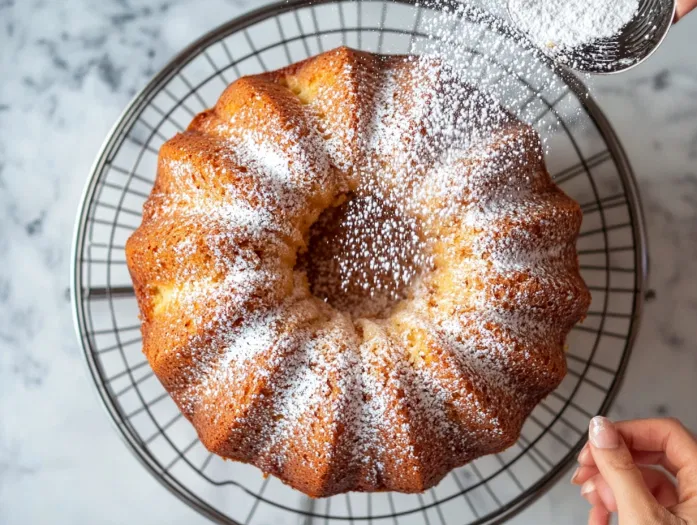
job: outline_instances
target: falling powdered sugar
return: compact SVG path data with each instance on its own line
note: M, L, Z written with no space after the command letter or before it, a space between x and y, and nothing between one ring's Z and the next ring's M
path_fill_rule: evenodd
M324 54L323 86L303 86L297 68L247 83L266 104L255 112L213 116L206 134L225 146L167 164L167 198L156 196L167 206L152 217L191 223L191 237L157 240L162 259L173 251L176 267L193 267L174 283L159 308L168 315L152 321L188 327L174 358L162 357L158 370L186 368L172 393L209 448L222 456L250 463L317 497L350 490L424 491L452 469L480 455L501 450L515 438L523 418L541 396L561 381L560 369L545 370L538 339L528 340L531 333L550 335L557 356L558 326L578 317L585 296L559 297L575 284L574 260L553 247L573 243L572 226L556 237L562 208L570 209L570 227L579 219L574 204L557 196L542 161L542 146L535 132L498 103L506 86L497 81L490 95L472 78L487 79L476 66L464 72L438 55L387 57L340 49ZM160 342L146 340L146 353ZM536 197L543 206L525 206ZM562 285L543 288L550 280Z

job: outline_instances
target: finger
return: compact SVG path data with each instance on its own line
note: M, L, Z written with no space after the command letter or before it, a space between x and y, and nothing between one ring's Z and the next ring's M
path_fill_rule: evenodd
M572 484L580 486L588 480L598 474L599 472L598 468L594 465L590 466L582 466L578 467L572 476L571 480L570 480Z
M612 490L603 478L601 474L598 474L586 481L581 488L581 495L594 505L601 505L609 512L617 512L618 510L616 500L612 491Z
M595 506L590 510L588 525L608 525L609 523L610 513L601 505Z
M659 465L663 467L672 474L677 472L674 465L669 462L663 452L637 451L631 451L634 462L640 465Z
M676 467L669 462L663 452L657 452L630 450L630 452L635 463L639 465L660 465L673 474L677 473ZM589 448L583 448L577 459L578 463L582 466L587 466L591 467L595 466L595 462Z
M589 502L592 507L589 516L589 525L607 525L609 522L610 513L605 506L596 489L592 479L585 483L581 489L581 495Z
M600 494L598 493L596 484L595 483L595 479L591 479L586 481L581 488L581 496L588 501L589 504L593 507L599 506L605 508L609 512Z
M605 417L596 417L591 420L589 434L591 445L590 449L596 464L603 478L609 487L619 512L627 517L636 517L657 515L658 503L645 484L641 472L634 462L628 449L614 424Z
M594 460L593 462L592 456L589 449L589 443L587 442L581 450L577 458L578 463L582 465L594 465Z
M664 474L659 472L659 476L662 478L656 487L653 488L649 487L659 504L667 508L671 508L679 503L679 499L676 486Z
M695 518L697 515L697 501L693 500L688 502L680 503L669 510L673 515L682 520L683 521L675 521L676 525L678 523L682 525L691 524L695 523Z
M697 442L687 429L676 419L644 419L619 422L615 424L627 446L631 450L636 464L657 464L662 466L677 478L679 472L685 469L682 479L690 485L697 485L697 473L694 466L697 455ZM581 465L593 465L594 461L587 443L579 455L578 460Z
M649 419L625 421L617 424L618 429L630 449L647 452L660 452L665 454L668 467L676 472L691 465L697 455L697 442L694 437L678 420L670 418L662 419Z
M671 418L663 419L648 419L622 422L617 426L630 448L646 452L661 452L663 456L659 463L676 477L678 484L678 494L680 501L686 501L693 498L697 498L697 442L694 437L678 420Z
M677 491L673 482L668 478L666 474L659 470L647 467L639 467L645 483L650 492L654 495L659 504L665 507L671 507L678 503Z
M672 465L667 459L665 455L662 451L649 451L635 450L629 448L636 464L653 465L660 465L670 471L668 467L672 467L676 471L675 465ZM586 443L580 452L577 458L577 462L581 465L592 466L596 465L589 448L589 443ZM625 437L621 429L622 421L615 424L623 437L626 444L629 439L631 442L631 436Z
M677 491L675 486L669 478L661 471L646 467L640 468L643 479L649 491L655 497L659 504L665 507L672 507L678 503ZM591 487L605 507L610 512L618 512L617 502L611 489L600 473L589 478L584 484L582 491L586 491L590 490L587 486Z
M678 0L676 8L676 15L675 20L676 22L686 14L696 7L697 7L697 0Z

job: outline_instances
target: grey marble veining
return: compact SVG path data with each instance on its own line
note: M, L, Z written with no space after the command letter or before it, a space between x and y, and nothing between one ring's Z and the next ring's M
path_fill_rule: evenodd
M93 392L73 330L68 293L71 233L82 188L101 143L127 102L174 54L205 31L257 4L253 0L168 1L160 2L77 0L54 2L43 0L0 0L0 346L0 524L47 523L206 523L203 519L160 487L119 441ZM642 327L623 387L611 414L619 418L672 414L697 429L697 347L697 277L697 95L697 13L676 26L658 53L643 65L623 75L593 81L594 93L625 146L641 187L649 233L651 260L651 284L657 297L646 306ZM576 490L563 481L513 522L518 524L551 523L585 524L587 507Z

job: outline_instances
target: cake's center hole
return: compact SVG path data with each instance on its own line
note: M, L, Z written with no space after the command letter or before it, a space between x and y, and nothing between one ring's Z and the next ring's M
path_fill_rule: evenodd
M416 219L403 213L387 199L371 194L361 195L351 194L343 204L326 210L311 228L308 251L301 257L300 264L307 273L312 293L338 309L357 318L384 316L394 304L408 296L410 286L423 265L424 255Z

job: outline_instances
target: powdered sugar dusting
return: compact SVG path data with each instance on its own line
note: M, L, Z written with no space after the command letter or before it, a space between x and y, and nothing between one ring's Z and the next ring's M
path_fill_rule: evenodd
M563 52L606 38L616 36L620 31L637 13L639 6L639 0L568 0L564 1L548 0L509 0L509 9L514 19L539 47L552 49L552 51Z
M528 410L563 377L563 369L542 366L560 353L565 326L581 317L588 298L578 276L573 244L580 218L576 205L555 190L542 162L542 147L535 133L471 83L450 63L430 57L381 57L340 49L321 56L325 70L336 73L316 86L303 69L251 80L228 89L245 89L249 106L221 106L198 121L195 139L182 134L161 161L159 191L152 194L148 218L137 234L158 246L157 255L148 256L159 295L138 300L156 302L152 323L164 323L170 333L185 333L171 366L186 362L187 377L171 392L208 447L220 455L253 464L314 496L353 490L425 490L458 465L507 446L516 435ZM548 335L555 343L543 345L532 333ZM534 377L520 377L530 362Z

